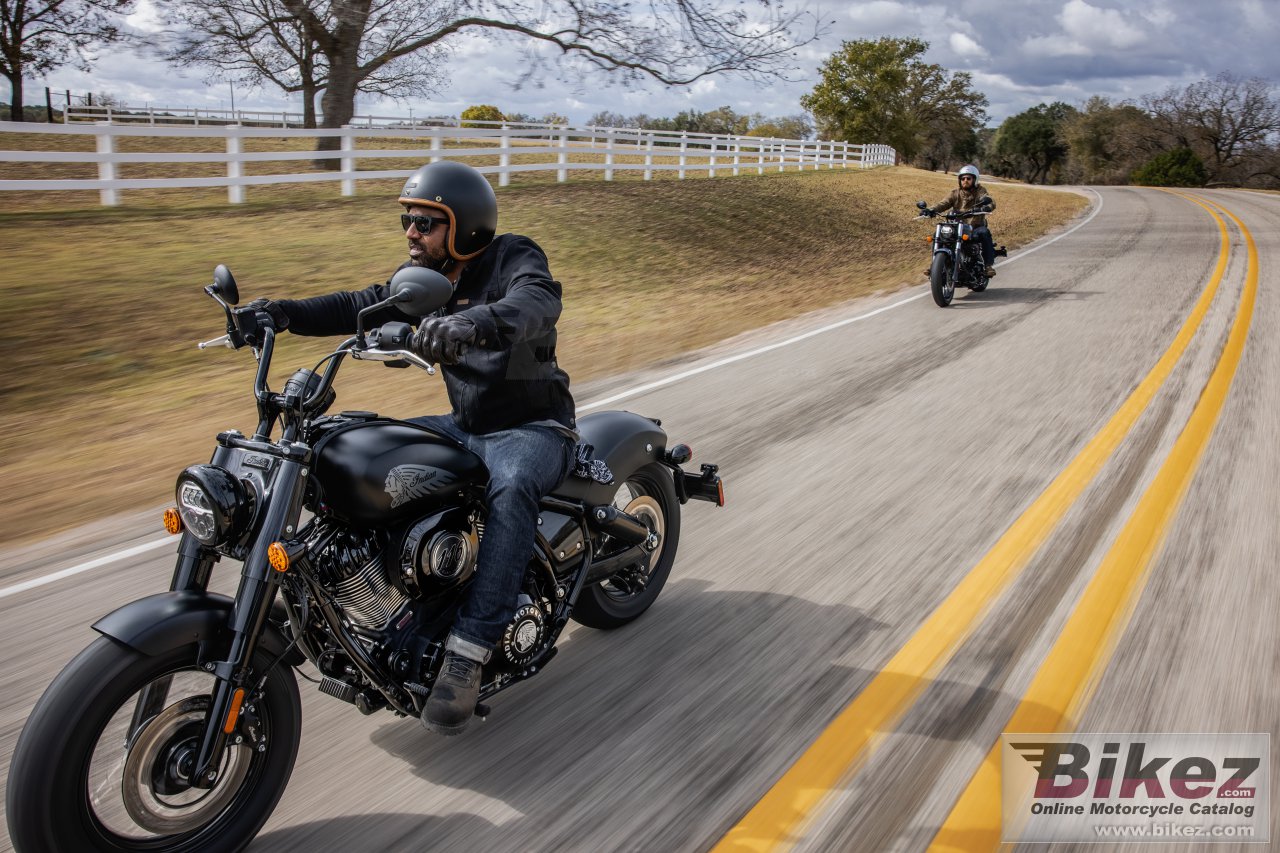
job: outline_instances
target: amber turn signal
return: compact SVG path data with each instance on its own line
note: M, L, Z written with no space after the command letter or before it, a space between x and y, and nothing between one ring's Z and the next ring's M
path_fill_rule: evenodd
M224 733L229 734L233 732L237 721L245 694L244 688L238 688L234 692L226 720L223 727Z
M268 557L272 568L281 573L287 571L290 565L290 559L288 553L283 545L279 542L275 542L270 545L268 549Z
M970 235L966 234L962 235L961 239L964 241L969 241L970 237Z
M181 518L176 508L171 508L164 510L163 520L164 526L167 532L175 535L181 533L183 529Z

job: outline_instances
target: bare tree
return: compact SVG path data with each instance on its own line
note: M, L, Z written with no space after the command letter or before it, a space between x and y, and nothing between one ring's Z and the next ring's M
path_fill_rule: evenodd
M69 62L76 62L87 69L89 47L118 40L120 34L111 14L126 12L132 8L134 0L0 0L0 72L9 80L11 88L10 119L16 121L23 121L23 77L49 71Z
M216 79L228 79L250 85L270 83L291 94L301 94L305 127L316 128L316 97L328 87L329 58L303 22L304 18L288 10L280 0L172 0L163 13L169 28L162 56L176 65L209 67ZM425 53L392 60L356 82L355 91L405 99L417 95L431 94L443 77L439 63L432 63ZM333 25L331 4L325 0L300 0L302 8L327 26Z
M412 0L256 0L272 8L273 17L292 16L303 39L312 43L326 70L321 101L324 127L339 127L353 118L357 91L374 91L401 96L439 84L440 51L459 32L482 32L518 42L548 44L566 64L559 67L566 73L592 69L607 71L626 80L651 79L667 85L685 85L713 73L736 72L755 77L779 76L791 68L794 48L819 36L817 21L807 11L784 12L775 0L761 0L751 13L741 6L726 8L716 0ZM547 58L528 50L525 80L541 68ZM319 149L336 149L337 139L321 139ZM210 6L224 6L234 0L211 0ZM210 29L192 22L197 35Z
M1280 106L1270 82L1257 78L1245 79L1224 71L1213 78L1194 83L1183 89L1171 88L1162 94L1144 97L1143 105L1150 114L1159 133L1165 137L1165 147L1178 146L1190 148L1200 156L1208 170L1210 182L1230 178L1244 167L1246 160L1269 151L1271 142L1280 130Z

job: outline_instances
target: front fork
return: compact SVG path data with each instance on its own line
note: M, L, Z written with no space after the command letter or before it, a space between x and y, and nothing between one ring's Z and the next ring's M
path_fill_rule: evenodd
M245 698L252 688L248 681L252 656L275 599L277 585L266 553L271 544L296 528L301 509L301 499L308 465L297 460L281 459L266 504L266 513L251 551L243 563L241 578L227 621L232 640L225 660L204 661L203 668L216 678L197 753L188 778L194 787L207 789L215 786L228 736L235 730ZM200 544L190 533L184 533L170 589L204 591L219 554ZM165 677L149 684L137 699L128 741L130 745L144 724L163 708L172 677Z

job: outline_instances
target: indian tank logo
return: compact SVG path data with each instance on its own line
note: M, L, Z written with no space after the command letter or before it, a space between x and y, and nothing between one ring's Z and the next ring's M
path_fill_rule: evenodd
M395 466L389 471L385 481L385 491L392 497L392 509L441 489L447 488L456 482L456 477L447 471L429 466L408 464Z

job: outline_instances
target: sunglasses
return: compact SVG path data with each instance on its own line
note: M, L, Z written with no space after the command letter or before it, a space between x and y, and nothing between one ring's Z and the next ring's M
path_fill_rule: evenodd
M427 236L435 223L447 224L449 220L445 218L433 217L422 215L414 215L405 213L400 215L400 221L402 230L407 231L412 224L421 236Z

